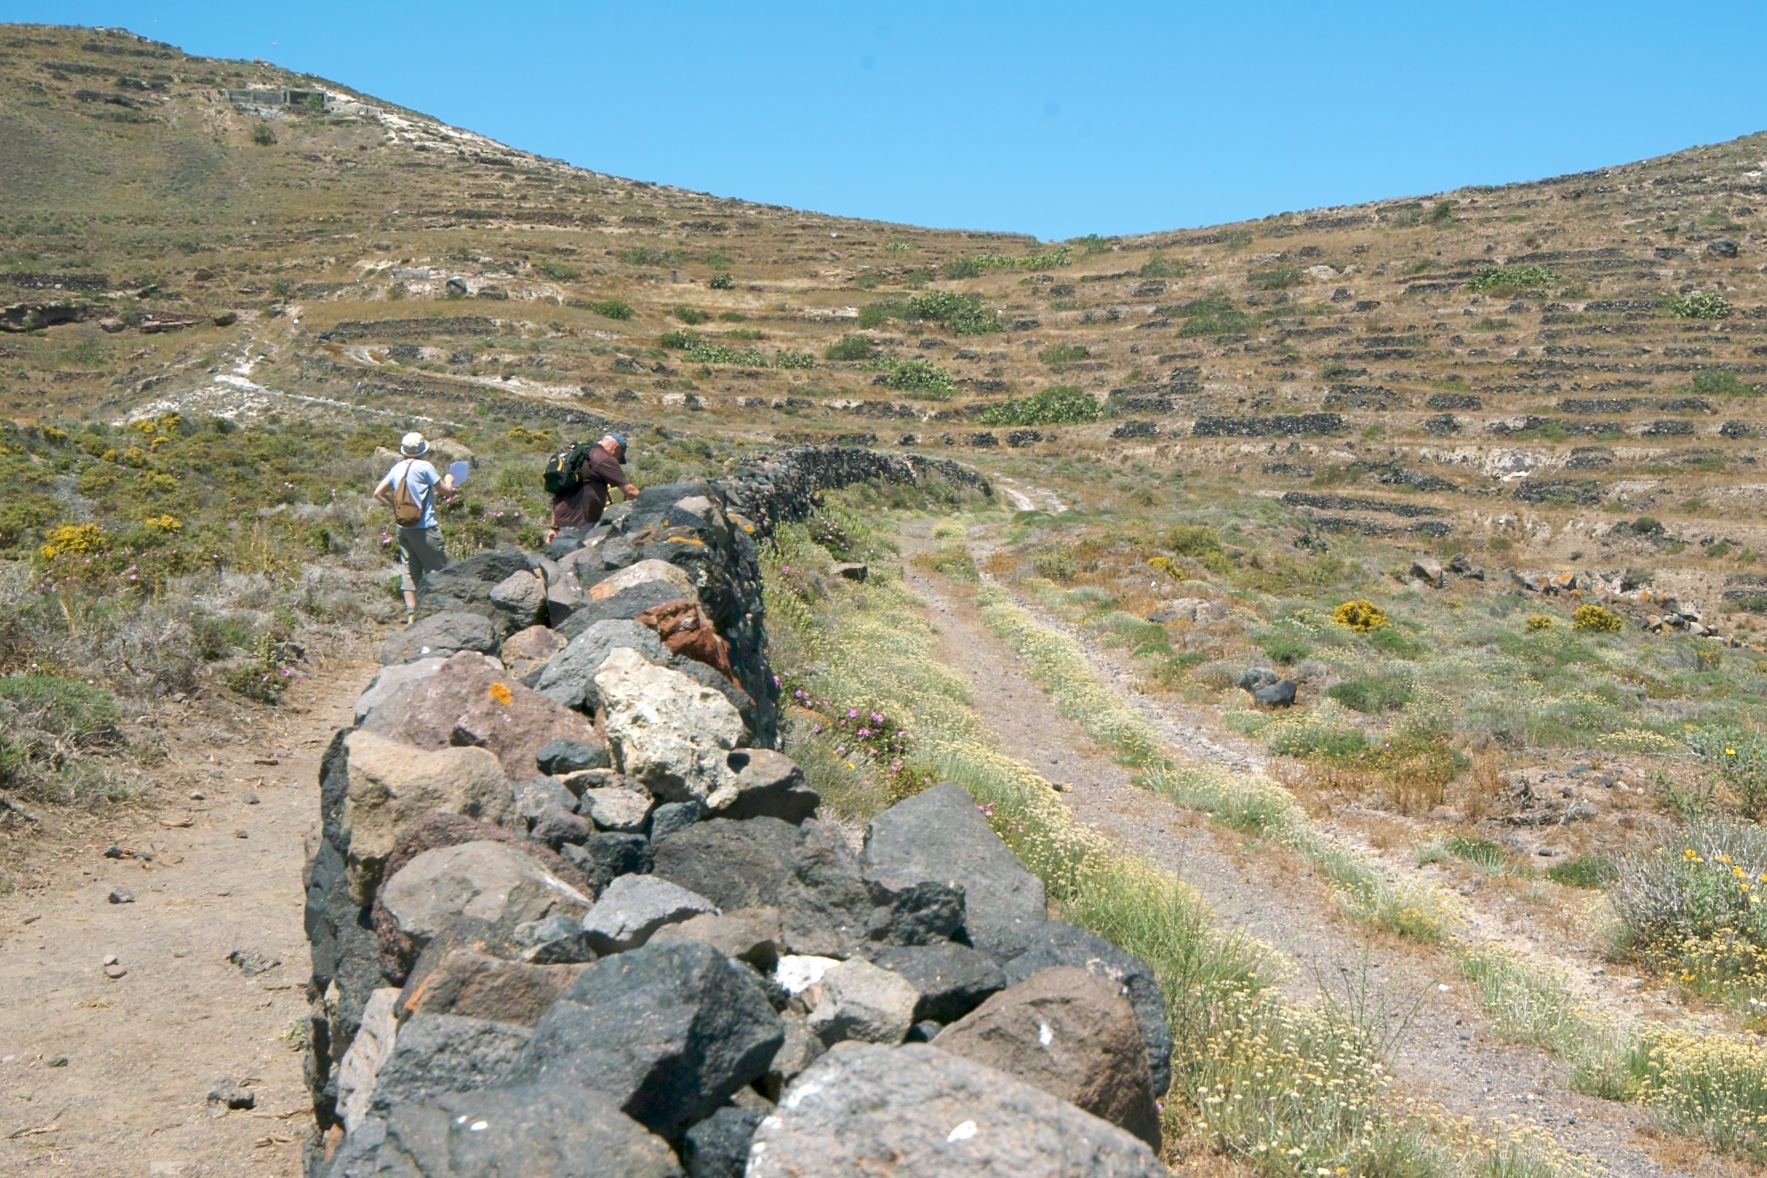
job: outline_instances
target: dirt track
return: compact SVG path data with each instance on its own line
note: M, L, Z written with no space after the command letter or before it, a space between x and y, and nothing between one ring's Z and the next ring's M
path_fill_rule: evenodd
M50 815L14 857L24 884L0 900L0 1174L297 1176L310 1114L302 1077L300 1049L308 960L302 927L304 836L317 820L317 761L372 669L361 659L336 659L294 687L283 707L245 712L240 705L200 698L172 734L171 755L138 807L63 826ZM217 1076L230 1076L253 1093L254 1109L227 1111L207 1101ZM236 950L281 963L251 976L228 958ZM112 979L103 966L112 955L127 972ZM113 888L132 893L133 903L110 903ZM112 844L138 857L106 858Z
M1398 1090L1433 1101L1452 1114L1490 1123L1518 1117L1546 1131L1574 1155L1598 1161L1613 1175L1718 1174L1731 1168L1695 1150L1678 1148L1671 1164L1653 1154L1645 1113L1634 1106L1584 1097L1559 1083L1560 1066L1543 1052L1495 1041L1467 986L1444 958L1385 937L1367 936L1336 912L1323 881L1287 852L1251 843L1132 784L1129 773L1076 725L1059 714L1010 649L986 629L964 592L904 560L905 582L923 601L940 638L939 658L964 676L976 711L995 729L1003 749L1069 790L1061 795L1077 819L1103 832L1125 850L1179 874L1210 903L1223 927L1240 930L1271 946L1291 966L1287 990L1298 999L1314 999L1323 983L1343 995L1343 967L1358 975L1365 964L1377 994L1395 1010L1423 1000L1397 1047L1393 1065ZM904 558L932 547L926 536L903 535Z

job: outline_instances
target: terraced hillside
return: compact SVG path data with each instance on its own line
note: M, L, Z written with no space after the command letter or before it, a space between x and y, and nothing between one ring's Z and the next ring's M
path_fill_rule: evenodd
M760 206L600 175L531 156L327 83L262 65L201 59L121 33L10 26L0 44L0 146L16 165L0 177L9 327L4 347L3 405L28 420L209 405L266 407L280 393L398 413L463 417L487 402L547 419L690 420L694 431L764 441L847 435L934 449L1017 447L1238 478L1247 488L1284 494L1314 534L1350 532L1467 549L1493 545L1518 566L1676 564L1716 575L1682 588L1713 609L1757 601L1744 561L1764 544L1753 518L1764 491L1755 469L1767 327L1756 213L1767 146L1758 137L1553 180L1296 214L1196 231L1051 244L1006 234L931 231ZM1010 402L1069 386L1089 401Z

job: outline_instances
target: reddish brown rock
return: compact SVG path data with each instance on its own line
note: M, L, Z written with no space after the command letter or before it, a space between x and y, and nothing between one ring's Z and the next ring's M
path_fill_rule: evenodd
M1160 1130L1145 1045L1135 1012L1120 984L1074 967L1053 967L988 998L980 1007L939 1034L932 1043L938 1049L1008 1073L1125 1129L1159 1150Z
M493 660L471 651L452 656L439 670L414 691L386 734L424 750L463 745L482 747L495 754L508 776L520 781L533 773L537 751L557 738L601 746L605 743L583 716L520 684Z
M579 964L537 965L498 957L471 944L452 944L434 957L427 951L408 980L397 1005L403 1014L425 1013L454 1015L532 1026L585 968Z
M717 631L714 624L695 600L682 599L653 607L639 614L634 621L655 631L665 647L670 651L711 667L734 683L735 677L729 655L729 644Z

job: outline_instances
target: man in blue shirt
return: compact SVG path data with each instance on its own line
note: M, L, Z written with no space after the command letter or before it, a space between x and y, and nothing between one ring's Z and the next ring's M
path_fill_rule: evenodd
M436 496L438 489L443 496L451 498L455 487L452 474L439 475L434 466L424 459L430 447L421 434L413 431L401 439L401 458L373 490L373 497L394 511L398 543L402 590L407 610L407 626L415 620L416 594L428 573L439 570L448 563L436 516Z

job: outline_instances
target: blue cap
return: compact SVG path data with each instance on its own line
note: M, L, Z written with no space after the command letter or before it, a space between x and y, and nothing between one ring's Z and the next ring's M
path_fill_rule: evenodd
M619 445L622 458L628 452L628 442L624 435L619 433L610 431L607 435L616 441Z

